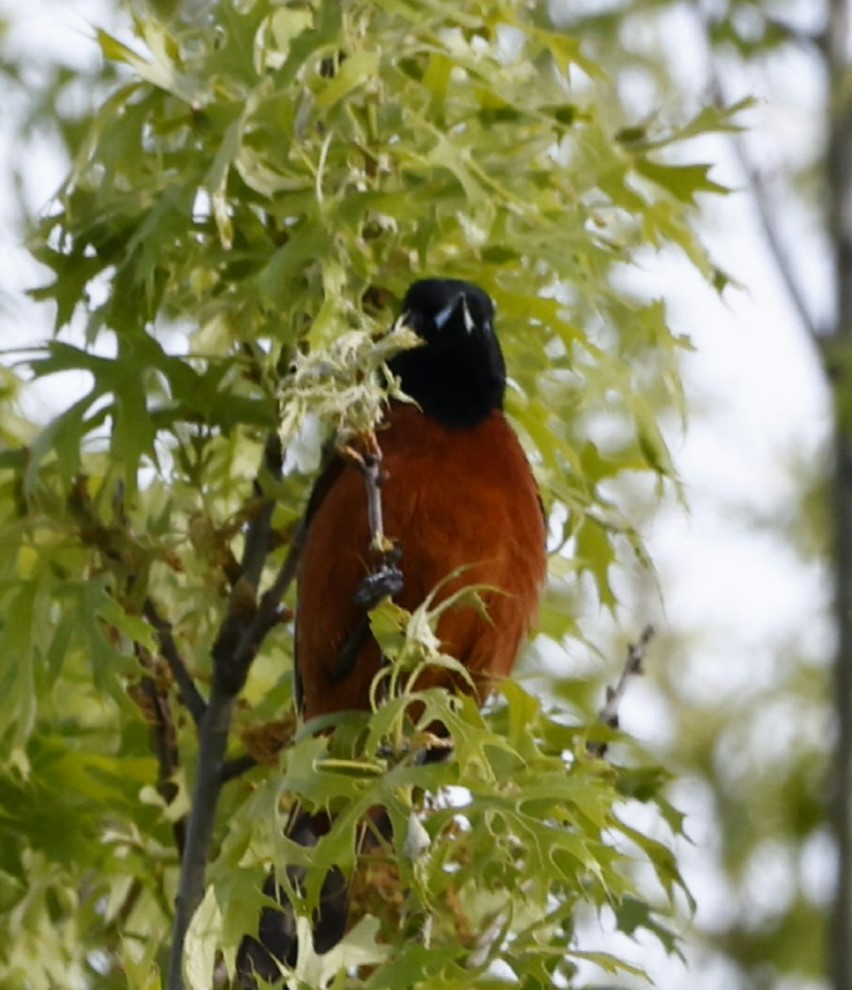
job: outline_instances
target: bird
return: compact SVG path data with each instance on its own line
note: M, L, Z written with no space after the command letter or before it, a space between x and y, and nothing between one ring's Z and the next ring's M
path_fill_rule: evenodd
M463 664L471 678L468 685L443 668L427 669L416 686L471 690L483 701L496 681L508 675L536 618L546 574L546 522L537 484L521 443L503 411L508 374L495 327L495 305L482 287L454 278L428 278L412 283L402 302L402 320L419 337L419 345L394 355L387 366L410 402L391 400L376 435L382 456L382 503L385 533L398 546L398 560L390 566L389 592L400 607L413 611L434 593L436 604L465 586L478 586L487 611L462 603L441 613L436 631L442 650ZM297 585L295 624L295 696L302 720L371 708L371 684L385 661L370 631L363 589L371 574L370 531L364 476L355 464L338 454L322 472L309 497ZM270 981L280 976L279 963L296 964L295 922L280 888L271 877L264 889L283 909L263 908L257 937L246 936L238 954L238 969L250 987L254 973ZM344 936L346 926L347 888L343 875L331 870L325 882L313 931L315 951L325 952ZM296 812L288 831L294 841L311 846L328 826L321 816Z

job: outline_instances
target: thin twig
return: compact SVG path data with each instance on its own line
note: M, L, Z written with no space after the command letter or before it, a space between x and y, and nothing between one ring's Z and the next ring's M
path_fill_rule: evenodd
M351 445L342 448L341 455L360 470L365 482L367 501L367 518L370 535L369 547L372 558L372 565L369 572L356 591L353 599L356 605L368 611L378 605L382 600L398 593L403 588L403 575L398 566L401 556L401 549L395 542L387 538L384 530L382 489L385 479L382 452L375 434L371 432L359 437L364 453ZM364 638L369 631L369 621L358 625L343 648L336 679L341 679L348 675L361 647Z
M259 765L258 761L252 754L248 753L225 761L222 766L220 776L222 784L227 783L239 777L243 774L253 769Z
M161 652L177 685L180 698L196 724L199 724L206 708L206 703L199 691L177 647L173 634L171 623L162 617L151 597L146 597L143 606L143 615L156 632Z
M363 452L350 443L341 449L341 456L355 466L361 473L365 482L367 498L367 516L371 539L370 547L374 554L381 556L389 550L385 539L381 488L384 482L382 452L374 433L370 432L358 437Z
M619 723L619 709L630 679L643 673L643 666L648 645L655 633L653 626L649 624L643 630L638 640L628 646L627 656L620 676L615 686L607 688L605 704L599 713L598 718L601 723L613 729L617 728ZM591 755L599 758L605 755L608 743L604 742L590 742L586 748Z
M174 777L180 765L177 735L169 702L168 687L157 674L156 663L147 651L137 645L137 654L140 664L146 671L138 685L138 693L130 692L140 706L151 727L152 745L157 758L158 768L157 790L166 805L170 805L178 795L178 788ZM184 817L173 822L173 833L177 850L182 855L185 845L186 824Z
M220 680L222 688L236 694L241 690L250 667L265 637L282 619L281 601L295 578L301 553L306 522L302 519L293 533L288 553L272 584L262 596L250 620L235 611L225 620L214 648L214 677Z
M382 458L381 451L377 449L370 452L364 457L363 470L367 492L368 512L368 520L371 536L371 546L374 551L381 553L385 548L383 509L381 493L382 477Z
M811 314L802 289L774 218L779 213L777 205L772 202L766 183L752 160L745 142L741 136L735 134L730 136L731 143L752 195L757 211L758 220L769 250L799 321L811 339L817 341L823 334Z
M298 523L292 533L288 552L273 582L261 598L254 624L265 634L280 620L280 604L295 579L303 546L306 529L306 521L303 517Z
M256 588L260 580L270 547L271 522L275 506L275 500L264 494L262 478L260 473L254 482L255 497L262 500L258 510L247 527L243 557L241 565L241 577L251 585ZM264 449L264 467L276 480L281 478L282 460L281 443L277 433L271 433L267 439Z

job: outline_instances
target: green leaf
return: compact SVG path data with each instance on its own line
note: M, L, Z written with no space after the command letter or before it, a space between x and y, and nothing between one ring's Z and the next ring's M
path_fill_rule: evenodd
M638 156L634 166L639 174L658 185L679 200L689 205L696 205L696 194L701 193L727 194L728 189L708 177L712 165L693 164L689 165L676 165L654 162L643 156Z
M615 609L617 602L610 580L610 571L616 560L616 556L611 535L605 526L592 516L586 515L577 531L577 556L581 567L592 575L601 604L610 609Z
M319 91L316 95L317 107L328 108L348 98L353 90L372 81L376 78L380 62L379 53L365 50L350 55Z

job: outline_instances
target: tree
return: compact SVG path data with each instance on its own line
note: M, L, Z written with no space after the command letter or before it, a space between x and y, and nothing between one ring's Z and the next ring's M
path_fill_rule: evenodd
M593 758L588 744L607 739L585 687L561 683L557 710L510 682L493 711L429 692L419 727L403 717L413 697L404 673L420 663L438 662L427 605L412 617L382 605L372 621L395 665L398 690L374 715L343 720L332 736L292 730L288 603L306 494L323 440L376 422L389 384L381 372L399 299L414 274L448 272L484 285L500 306L501 333L514 382L509 410L527 445L553 522L552 580L540 625L545 650L577 637L576 609L593 599L614 610L611 573L620 552L644 559L642 539L609 492L614 481L642 472L664 483L674 476L653 403L680 406L677 349L662 300L643 301L624 290L618 277L642 247L674 243L718 290L726 280L691 229L699 194L723 192L704 165L671 157L682 141L733 126L730 110L706 108L676 127L625 120L603 69L574 37L518 2L453 6L385 3L240 4L225 0L189 19L151 11L137 17L132 43L100 31L101 50L123 73L75 148L71 175L33 237L33 251L52 276L36 296L55 305L55 335L27 360L37 379L72 370L87 381L82 396L40 431L11 420L2 455L3 585L4 772L5 978L33 984L154 985L173 942L171 986L178 986L184 934L188 983L209 987L221 952L227 970L242 933L254 927L269 862L302 861L309 871L300 910L308 914L328 867L354 868L354 825L372 805L386 805L394 825L393 847L363 883L363 918L330 957L300 956L298 977L312 985L348 985L342 967L371 966L368 985L494 986L507 969L522 986L574 985L581 960L617 972L618 958L586 952L577 919L582 906L611 911L620 932L649 931L674 948L659 908L677 897L679 877L669 849L627 821L629 802L652 804L675 833L681 819L662 794L666 776L635 754L615 763ZM336 827L315 849L299 850L280 835L281 814L292 799L335 810ZM422 766L411 760L419 730L437 718L452 727L455 749L446 764ZM184 859L174 940L170 935L181 849ZM657 878L649 889L632 871L637 856ZM451 785L469 795L460 808L441 797ZM430 918L429 947L410 938Z

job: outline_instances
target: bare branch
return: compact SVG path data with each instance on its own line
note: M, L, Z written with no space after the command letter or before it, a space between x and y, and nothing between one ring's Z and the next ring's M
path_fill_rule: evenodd
M236 779L259 765L258 761L252 754L248 753L235 758L227 760L223 763L220 776L222 784L228 783L232 780Z
M367 515L370 534L370 551L373 559L370 572L358 587L354 596L354 603L368 611L385 598L392 597L403 588L403 577L398 565L401 555L400 547L387 538L384 531L381 489L385 479L382 468L383 456L375 434L371 432L358 438L364 449L363 453L350 444L341 451L342 456L357 467L364 478L367 497ZM357 626L342 653L340 669L345 672L354 660L370 627L367 621Z
M741 169L744 174L756 208L760 226L771 255L800 323L812 340L818 341L823 334L811 314L802 289L774 218L777 208L773 203L765 180L751 159L746 143L740 135L731 134L730 141ZM719 83L717 78L713 86L718 87ZM717 98L723 99L717 89Z
M198 726L206 708L206 703L200 693L177 647L173 634L171 623L162 617L152 599L148 596L143 603L143 615L156 632L161 652L177 685L180 699L189 712L194 721Z
M847 409L851 385L848 362L841 363L834 384L835 422L833 475L835 616L837 636L833 692L835 711L836 748L831 773L831 820L836 848L837 876L828 939L831 986L837 990L845 990L852 985L852 772L852 427ZM827 57L828 83L826 177L829 208L827 220L834 255L836 320L833 337L839 348L847 351L852 345L852 150L852 92L850 88L852 11L850 0L831 0L829 7Z
M619 723L619 709L629 682L632 677L641 675L648 645L656 632L651 624L645 626L638 640L628 646L627 656L620 676L615 687L607 687L606 702L598 716L600 722L611 728L617 728ZM592 742L587 745L588 753L600 758L606 754L607 742Z
M178 795L178 787L174 780L174 776L180 765L177 735L168 695L168 684L164 683L163 672L157 669L162 662L154 660L147 650L137 645L136 651L140 664L146 671L137 685L132 685L129 694L138 704L151 728L152 746L157 757L158 769L157 790L166 805L171 804ZM185 846L185 819L175 820L172 826L176 847L181 855Z
M247 727L241 734L241 740L247 750L243 755L227 760L222 769L223 784L258 766L273 767L278 764L278 754L284 749L292 745L298 724L295 710L291 709L284 717L256 726Z
M298 523L292 533L288 552L273 582L261 598L255 621L258 631L264 635L283 618L279 605L295 579L304 542L307 521L303 518Z
M382 454L376 443L376 449L365 456L362 469L367 490L368 506L368 520L371 536L371 547L378 552L383 552L385 542L381 488L383 482L382 465Z
M245 600L237 586L232 597L232 607L220 630L213 648L214 681L224 692L236 695L241 690L260 645L271 629L285 619L288 613L282 611L281 601L295 578L302 547L305 525L303 519L297 526L293 533L288 553L272 584L261 597L259 604Z
M255 497L261 500L259 507L247 528L241 570L241 576L253 586L257 588L270 547L271 522L276 500L265 494L263 487L263 475L266 470L277 480L281 478L282 462L281 443L277 433L271 433L267 438L264 448L264 457L263 466L254 482Z

